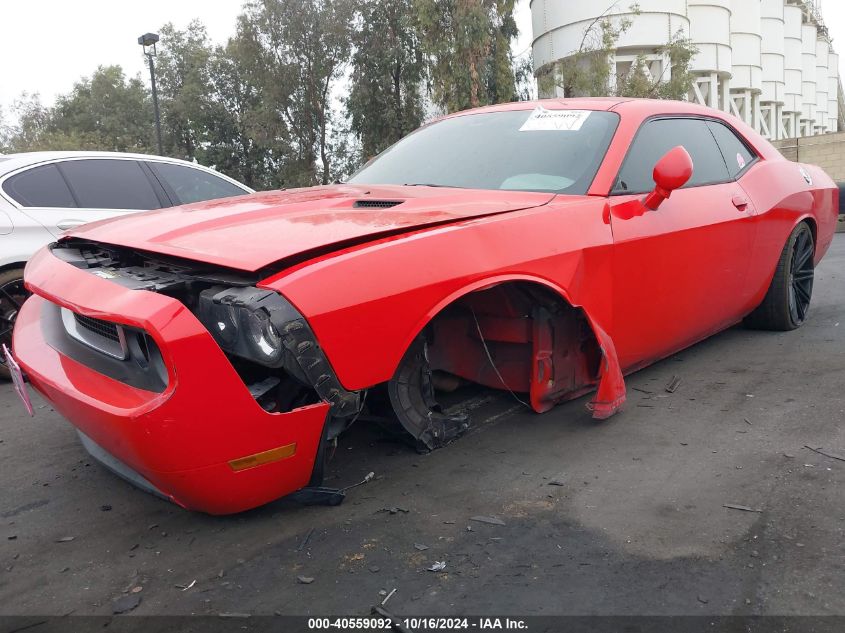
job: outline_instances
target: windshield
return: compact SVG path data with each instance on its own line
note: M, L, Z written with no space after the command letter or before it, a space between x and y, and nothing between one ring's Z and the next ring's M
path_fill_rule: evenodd
M534 110L495 112L461 116L445 119L417 130L380 154L351 177L348 182L362 184L421 185L468 188L584 194L588 190L608 147L619 120L618 114L603 111L549 110L539 107Z

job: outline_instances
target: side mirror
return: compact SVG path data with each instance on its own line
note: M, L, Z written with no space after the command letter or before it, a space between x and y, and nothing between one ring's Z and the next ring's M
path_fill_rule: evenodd
M653 171L653 179L655 183L655 189L647 195L644 204L649 210L656 210L664 200L669 198L673 191L683 186L690 178L693 172L693 163L691 157L683 146L677 146L665 154L656 164Z

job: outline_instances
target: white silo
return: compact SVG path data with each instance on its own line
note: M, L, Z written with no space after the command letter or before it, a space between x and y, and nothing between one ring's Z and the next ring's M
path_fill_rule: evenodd
M747 123L759 129L759 95L762 89L761 13L761 0L733 0L731 4L731 36L732 56L731 109L735 115L743 119Z
M802 135L810 135L815 134L814 123L816 108L816 51L817 29L814 24L802 24L802 111L801 115Z
M784 58L785 101L783 109L783 115L784 129L788 137L796 137L800 135L799 122L803 102L802 95L802 47L801 38L802 12L801 8L795 5L787 4L784 8L785 35L784 40L785 60Z
M838 58L831 46L818 3L814 0L640 0L633 11L634 0L529 0L534 31L533 52L535 72L544 77L547 72L555 73L556 82L540 79L540 96L577 96L577 89L561 87L562 72L580 49L593 50L601 46L602 25L609 21L618 29L623 22L630 22L618 38L608 61L612 64L608 86L592 86L585 91L612 94L619 92L618 82L627 79L638 61L644 61L644 72L652 81L670 80L672 68L664 48L677 35L688 36L697 51L690 63L690 70L695 78L688 99L733 113L770 138L804 136L838 129L839 97L840 88Z
M781 115L785 101L785 39L784 0L761 0L761 32L762 92L760 97L761 119L761 130L766 137L773 139L781 138Z
M690 37L697 47L698 51L691 63L691 69L697 76L693 91L693 99L704 105L725 110L729 110L729 92L732 69L731 26L731 0L688 0L688 14L690 25Z
M615 61L616 72L611 75L612 82L618 74L628 72L638 55L643 55L646 65L646 72L656 79L670 77L670 69L664 56L656 53L657 49L667 44L673 35L679 31L689 35L689 21L686 14L686 0L639 0L640 14L629 13L627 3L620 3L621 10L606 16L618 25L624 19L631 19L631 26L618 40ZM535 38L533 44L534 64L536 69L570 56L577 52L586 40L588 47L601 32L597 29L601 12L607 7L598 5L595 0L532 0L531 7ZM595 27L592 34L585 35L591 26Z
M829 54L829 62L828 69L829 73L828 104L827 114L828 118L827 132L837 132L839 127L838 123L839 105L838 98L840 77L839 79L839 55L831 50Z
M829 41L825 33L819 30L816 45L816 100L815 127L817 133L825 133L827 126L828 92L829 74L828 70L830 46Z

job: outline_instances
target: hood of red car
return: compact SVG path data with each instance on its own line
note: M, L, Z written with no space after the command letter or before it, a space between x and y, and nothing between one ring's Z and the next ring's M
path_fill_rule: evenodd
M244 270L254 271L294 256L322 252L327 248L339 248L382 236L488 215L540 206L551 200L555 194L530 192L515 192L408 186L336 185L295 190L267 192L135 214L88 224L68 232L67 236L127 247Z

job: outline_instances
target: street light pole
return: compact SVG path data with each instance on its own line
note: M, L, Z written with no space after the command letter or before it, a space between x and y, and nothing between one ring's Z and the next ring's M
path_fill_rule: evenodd
M138 38L138 42L143 48L143 52L148 58L151 80L155 119L158 155L163 155L163 151L160 120L160 114L158 100L153 57L156 56L156 44L159 40L159 36L154 33L146 33Z

